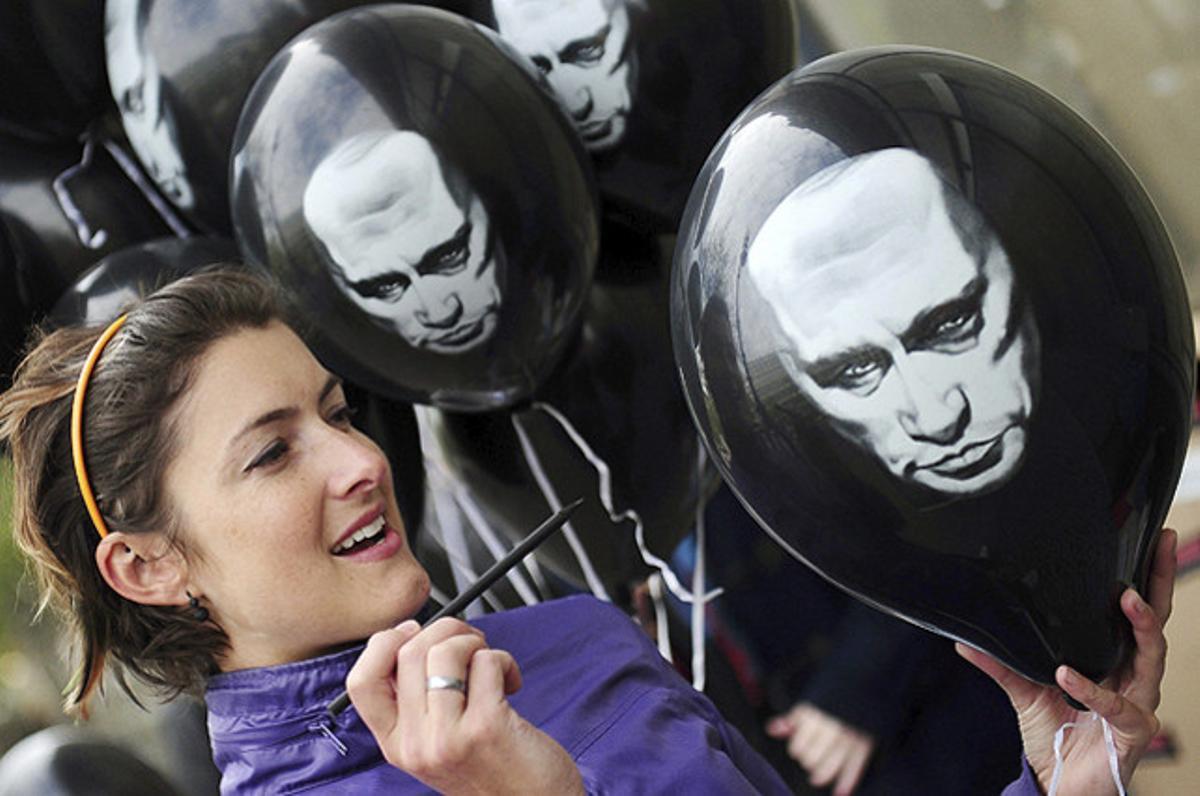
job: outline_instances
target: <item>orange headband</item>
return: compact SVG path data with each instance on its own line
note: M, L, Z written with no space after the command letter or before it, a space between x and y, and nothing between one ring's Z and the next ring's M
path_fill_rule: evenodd
M122 314L103 333L93 346L85 362L76 387L72 406L71 423L71 438L73 462L80 492L90 517L100 537L104 539L108 531L92 491L85 464L83 448L83 406L88 383L92 373L105 347L124 323L127 316Z

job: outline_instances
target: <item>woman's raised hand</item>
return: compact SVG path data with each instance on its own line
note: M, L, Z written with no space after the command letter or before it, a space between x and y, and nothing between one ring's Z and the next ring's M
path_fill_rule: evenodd
M1140 758L1160 725L1155 715L1160 699L1160 688L1165 666L1166 644L1162 629L1171 611L1175 571L1177 534L1168 528L1162 533L1151 571L1148 603L1132 589L1126 589L1119 604L1132 625L1137 648L1131 663L1114 681L1100 687L1066 666L1059 666L1055 678L1063 691L1110 723L1122 782L1127 784ZM1068 733L1062 749L1064 763L1058 794L1065 796L1115 793L1101 722L1091 720L1088 714L1070 708L1057 688L1034 684L983 653L960 644L955 647L961 655L996 681L1007 693L1017 713L1027 759L1043 790L1048 790L1055 765L1053 742L1057 729L1066 722L1082 722Z
M387 761L437 790L449 794L503 793L538 794L583 794L582 780L573 760L557 742L524 720L510 706L506 697L521 688L521 673L511 654L489 648L481 631L455 619L442 619L423 629L413 620L373 635L346 679L347 690L358 712L374 736ZM429 689L430 678L438 678L442 684L458 680L465 684L464 691L449 687Z

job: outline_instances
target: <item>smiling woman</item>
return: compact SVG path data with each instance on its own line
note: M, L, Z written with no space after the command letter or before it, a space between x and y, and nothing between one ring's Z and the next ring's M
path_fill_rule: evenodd
M340 380L321 365L291 328L270 287L243 272L214 271L180 279L137 304L108 329L66 328L40 338L0 402L0 437L13 451L18 543L32 560L45 594L73 622L81 665L69 704L83 711L109 660L168 693L204 692L214 753L224 792L509 792L786 792L776 775L696 692L663 663L650 641L622 614L589 598L569 599L479 619L474 625L443 619L422 630L414 620L426 603L430 581L407 544L388 461L378 446L354 427ZM357 708L329 721L324 706L345 687ZM72 402L77 395L82 434L71 441ZM80 494L95 494L94 514Z

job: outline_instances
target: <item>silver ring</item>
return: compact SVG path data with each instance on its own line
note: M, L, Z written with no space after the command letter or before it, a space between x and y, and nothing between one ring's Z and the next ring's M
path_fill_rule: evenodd
M427 677L426 686L427 691L444 690L451 690L466 694L466 683L461 679L453 677L439 676L436 675Z

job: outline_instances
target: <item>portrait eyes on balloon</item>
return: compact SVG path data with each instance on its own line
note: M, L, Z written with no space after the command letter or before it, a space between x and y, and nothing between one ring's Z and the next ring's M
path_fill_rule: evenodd
M500 298L488 215L480 200L449 164L443 164L429 142L414 131L370 131L342 143L315 168L304 196L304 214L311 230L324 245L332 260L334 279L345 295L385 328L394 328L412 346L444 353L459 353L484 343L496 329Z
M561 3L514 0L495 0L494 9L500 33L526 55L546 77L575 123L588 150L602 151L618 144L624 136L627 116L630 112L634 77L628 13L623 1L584 0L572 3Z
M1001 244L990 231L970 238L971 225L953 221L943 196L947 190L926 163L907 177L921 188L915 210L848 233L844 225L832 232L824 221L807 222L814 213L828 216L855 206L857 188L843 188L824 173L794 191L770 214L747 252L747 270L774 314L786 340L778 355L801 393L823 415L833 429L869 452L898 478L949 495L964 495L1000 485L1017 470L1024 448L1024 426L1032 411L1033 397L1025 364L1036 333L1015 303L1012 269ZM868 164L859 172L843 163L830 170L840 180L855 180L867 173L912 170L909 158L886 153L871 164L871 155L848 159Z
M130 5L119 6L114 3L108 10L106 38L107 64L112 92L118 103L123 126L133 148L155 183L178 206L189 209L194 203L194 196L179 149L172 117L162 95L162 82L156 59L142 45L138 28L138 10Z

